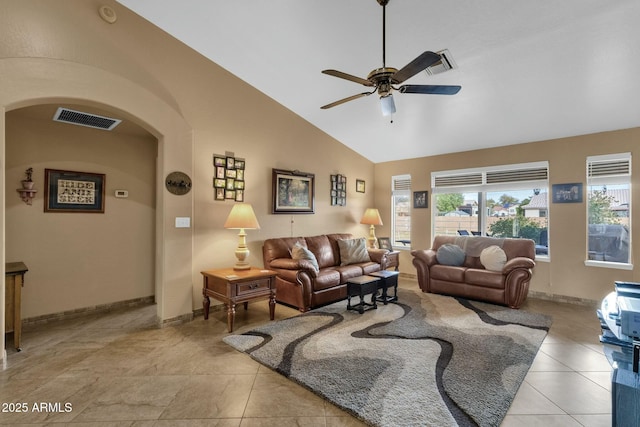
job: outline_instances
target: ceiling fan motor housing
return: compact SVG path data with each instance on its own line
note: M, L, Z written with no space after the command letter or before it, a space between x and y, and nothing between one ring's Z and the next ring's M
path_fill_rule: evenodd
M391 84L395 83L391 78L398 70L392 67L385 67L383 68L379 68L371 71L367 77L367 80L371 81L377 88L378 92L380 96L387 96L391 92L392 88Z

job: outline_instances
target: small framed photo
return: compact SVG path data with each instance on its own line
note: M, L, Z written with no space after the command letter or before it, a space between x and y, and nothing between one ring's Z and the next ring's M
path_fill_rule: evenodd
M215 191L215 200L225 200L225 190L222 186L222 188L216 188Z
M583 203L583 183L568 183L566 184L552 184L552 203Z
M236 172L236 179L243 181L244 179L244 169L237 169Z
M216 169L216 178L220 179L224 179L226 174L225 171L225 167L223 166L217 166Z
M234 188L237 190L244 190L245 186L245 181L235 180L234 184Z
M389 237L379 237L378 240L378 245L379 249L386 249L391 251L392 250L392 246L391 241Z
M214 178L214 182L213 184L215 188L225 188L226 184L226 179Z
M416 191L414 192L413 193L413 208L428 208L428 191Z
M243 190L240 189L235 191L235 201L238 202L243 202L244 200L244 190Z
M365 182L364 180L356 179L356 192L363 193L365 193Z
M219 167L217 166L225 167L226 163L226 157L224 156L218 155L214 155L213 160L213 162L214 166Z
M236 196L236 191L234 190L226 190L225 193L225 198L229 200L235 200Z
M235 169L227 169L226 172L226 178L234 178L234 180L237 176L237 170Z
M226 180L226 184L225 186L226 190L234 190L235 188L235 180L232 178L227 178Z
M229 169L235 169L235 158L233 157L227 157L226 160L226 168Z
M245 169L245 161L240 159L236 159L235 162L235 168L238 169Z

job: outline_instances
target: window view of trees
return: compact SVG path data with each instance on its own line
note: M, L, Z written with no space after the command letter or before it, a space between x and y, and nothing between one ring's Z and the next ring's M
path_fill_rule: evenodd
M631 201L631 157L629 153L587 157L587 218L588 224L587 247L587 261L630 264L631 243L630 238L631 218L629 214L629 208Z
M484 235L503 238L526 238L536 241L536 254L541 255L548 255L548 206L548 194L545 188L533 190L517 190L494 192L464 193L444 193L435 195L435 204L437 213L434 217L435 234L469 234Z

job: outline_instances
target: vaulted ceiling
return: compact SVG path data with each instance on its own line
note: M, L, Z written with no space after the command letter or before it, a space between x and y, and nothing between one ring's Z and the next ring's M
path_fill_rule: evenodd
M373 162L402 159L507 145L640 126L640 3L636 0L535 0L391 0L386 8L386 66L400 68L425 51L449 50L458 68L431 77L422 71L404 83L416 84L461 85L463 89L454 96L394 93L397 111L392 120L382 115L376 94L321 111L320 106L368 90L362 85L320 73L325 69L335 69L364 78L374 69L382 67L382 8L376 0L335 0L313 1L289 0L117 0L124 5L226 69Z

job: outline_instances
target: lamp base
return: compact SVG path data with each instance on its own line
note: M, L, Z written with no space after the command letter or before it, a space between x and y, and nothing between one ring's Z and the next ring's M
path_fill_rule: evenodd
M234 265L233 270L239 270L239 271L243 270L247 270L251 269L251 265L249 263L245 262L239 262Z
M375 233L375 227L374 225L370 225L370 231L368 239L369 247L371 249L377 249L377 239Z

